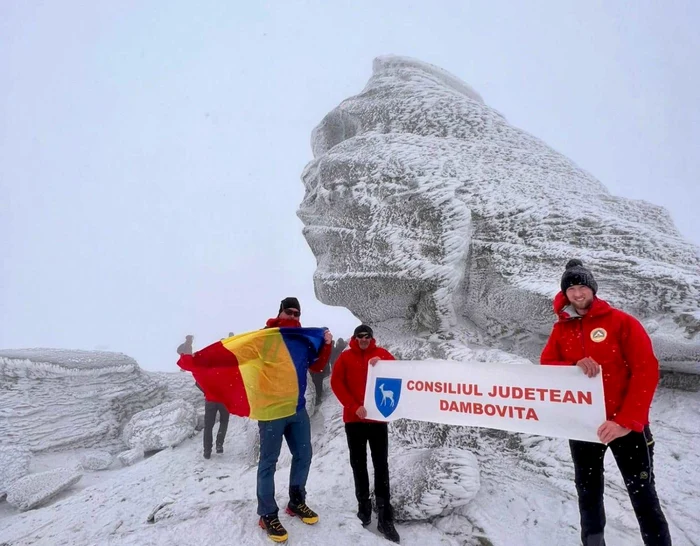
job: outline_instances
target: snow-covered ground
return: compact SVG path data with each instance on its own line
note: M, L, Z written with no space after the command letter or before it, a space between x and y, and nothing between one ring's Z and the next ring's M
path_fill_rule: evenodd
M202 544L260 545L271 543L257 526L255 491L256 470L254 442L255 424L233 417L224 454L205 461L201 455L201 432L174 448L162 451L130 467L122 468L118 462L103 472L85 472L82 480L48 506L20 514L5 502L0 503L0 544L9 546L48 545L103 545L164 546ZM472 502L451 515L426 522L399 523L403 545L492 545L497 546L576 545L578 540L578 517L573 480L573 470L565 441L451 427L444 442L463 445L466 436L472 435L481 467L481 490ZM315 545L332 541L335 546L388 544L376 531L376 523L364 530L355 516L355 501L339 405L331 395L311 418L315 454L308 485L308 504L322 515L319 524L310 527L283 514L281 518L290 533L289 545ZM653 408L653 426L657 441L656 454L657 485L676 545L700 545L700 471L700 454L691 447L700 437L700 396L696 393L664 390ZM637 526L614 462L608 455L606 500L608 544L641 546ZM31 471L35 472L77 464L82 450L41 454L33 459ZM285 446L277 472L278 504L285 502L290 458ZM391 452L400 452L407 433L392 434ZM396 486L405 476L391 475Z

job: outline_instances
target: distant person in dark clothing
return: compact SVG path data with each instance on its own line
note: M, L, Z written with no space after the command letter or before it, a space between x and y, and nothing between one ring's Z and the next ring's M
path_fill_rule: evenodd
M193 354L193 335L187 335L184 343L180 344L177 349L177 353L180 355L185 354ZM184 371L181 367L180 372Z
M332 366L343 351L347 347L347 343L340 337L333 345L329 362L322 372L314 373L316 372L311 372L311 377L315 387L316 393L315 405L320 405L323 397L323 383L326 377L330 375L332 370Z
M337 359L343 351L347 348L347 344L343 338L339 338L335 344L334 349L331 355L331 362L330 360L331 365L334 364Z
M203 455L205 459L210 459L213 445L213 430L216 420L217 411L219 414L219 426L216 438L216 454L222 454L229 421L229 412L223 403L207 400L205 402L205 418L203 436ZM203 391L199 384L196 384L199 389Z
M217 433L216 446L216 452L220 454L223 453L223 448L229 420L229 413L224 404L211 400L206 399L205 394L205 420L203 436L203 455L205 459L210 459L213 445L213 428L215 424L217 412L219 413L219 428ZM177 350L177 354L193 354L193 336L188 334L184 343L179 346ZM197 382L196 385L203 393L203 390Z

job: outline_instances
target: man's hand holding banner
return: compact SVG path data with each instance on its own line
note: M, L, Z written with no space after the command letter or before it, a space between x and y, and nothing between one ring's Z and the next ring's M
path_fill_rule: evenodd
M381 361L369 368L365 397L365 405L368 420L388 421L402 418L446 424L484 427L509 431L595 442L599 442L597 431L606 418L601 374L594 378L587 377L578 367L548 366L430 360L417 361Z

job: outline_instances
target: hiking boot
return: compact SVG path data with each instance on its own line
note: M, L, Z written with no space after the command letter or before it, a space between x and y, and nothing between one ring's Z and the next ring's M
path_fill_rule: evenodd
M400 537L394 525L393 521L387 520L380 518L378 522L377 529L386 539L397 544L400 543Z
M361 521L362 525L365 527L370 525L372 517L372 504L370 500L365 501L358 502L358 509L357 516Z
M204 458L206 459L210 459L211 457L211 450L204 450L203 455Z
M285 542L288 538L288 533L281 523L276 514L271 514L273 515L261 516L259 520L259 525L267 534L270 539L275 542Z
M398 544L400 541L400 537L393 523L394 517L393 507L383 499L377 498L377 513L378 519L377 530L388 540Z
M219 454L224 454L223 445L217 445L216 448L216 453Z
M287 506L286 511L291 516L299 517L303 523L310 525L317 523L320 517L313 511L303 502L298 504L294 504L290 502Z

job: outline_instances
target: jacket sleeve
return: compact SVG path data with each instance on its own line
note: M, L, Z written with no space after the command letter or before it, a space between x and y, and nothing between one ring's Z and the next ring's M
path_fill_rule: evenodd
M378 355L375 356L379 356L381 360L396 360L394 356L388 351L385 349L381 348Z
M332 349L333 348L332 343L324 343L321 348L318 356L314 362L309 368L309 371L314 372L322 372L325 367L329 361Z
M564 361L559 348L558 337L559 339L559 329L556 324L555 324L548 340L541 354L540 361L542 365L571 365L575 363Z
M621 331L621 344L624 357L630 371L630 378L628 388L620 410L613 419L619 425L637 432L643 431L644 427L648 422L649 409L659 380L659 365L653 351L652 343L645 329L637 319L628 315Z
M355 413L363 404L356 401L350 392L346 384L346 353L343 351L336 361L332 369L330 383L331 388L343 407Z

